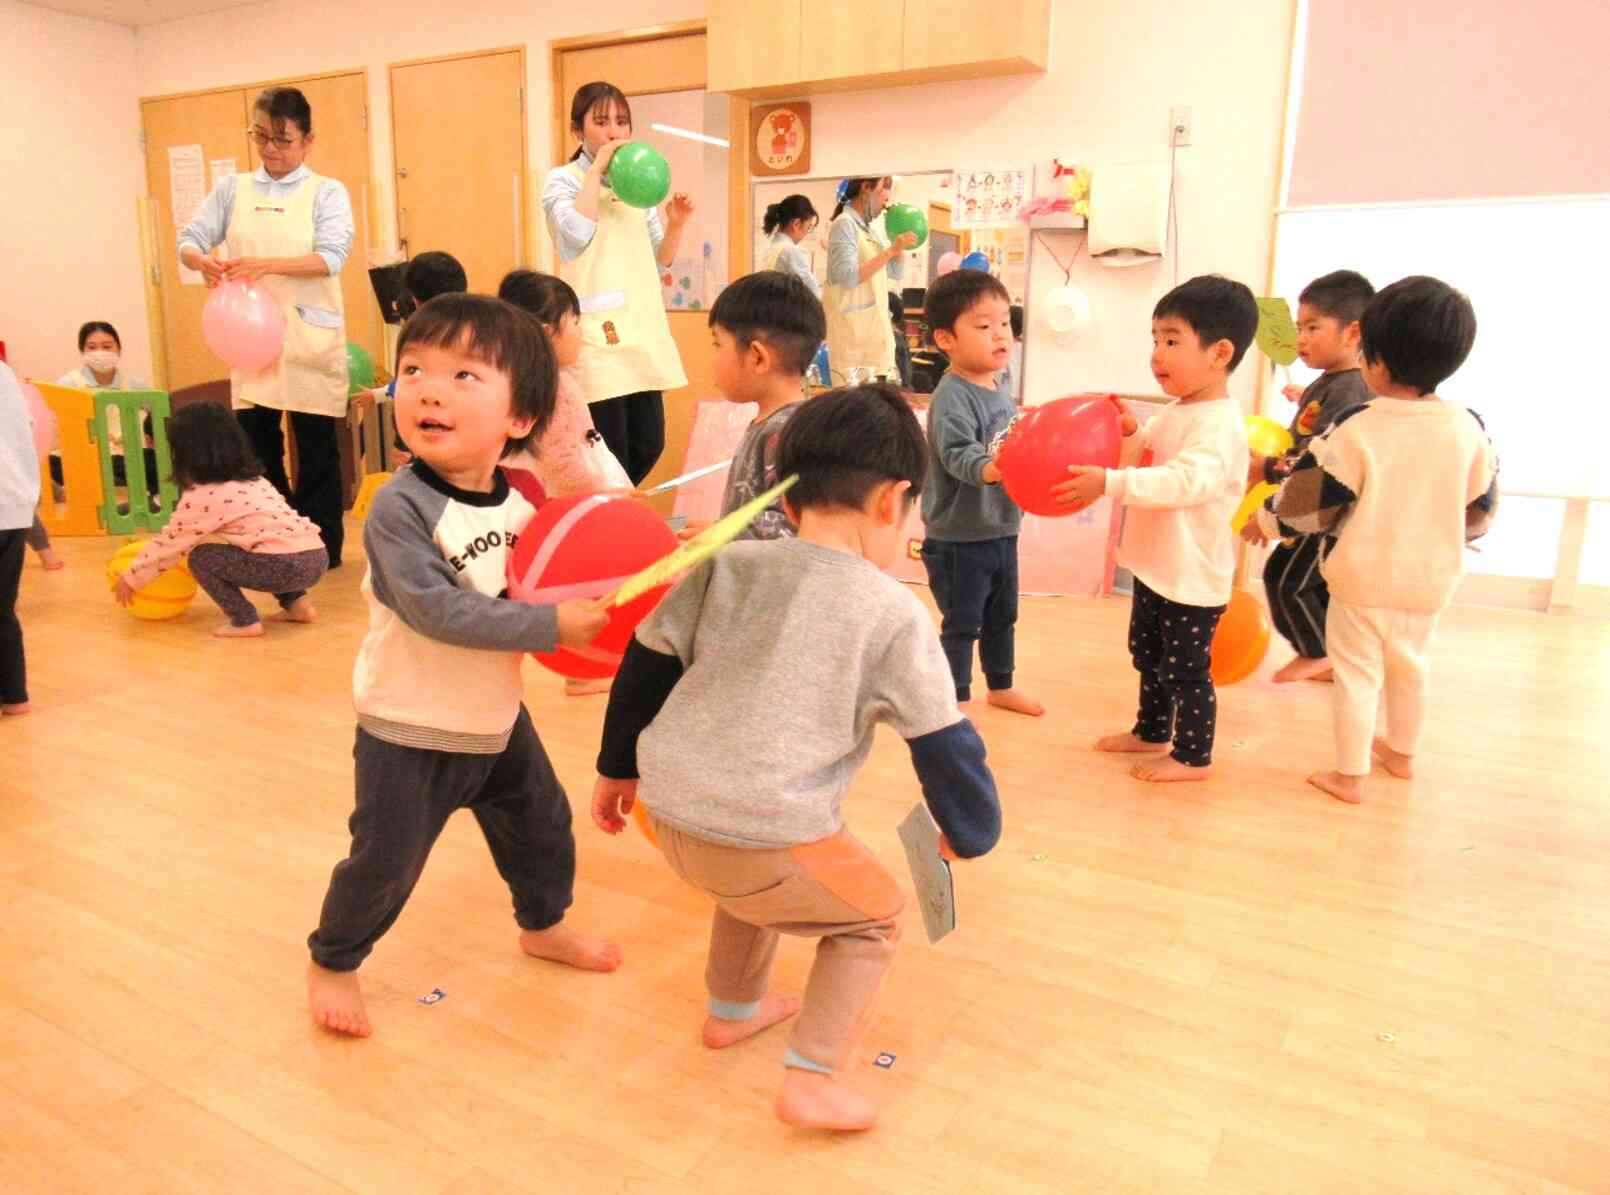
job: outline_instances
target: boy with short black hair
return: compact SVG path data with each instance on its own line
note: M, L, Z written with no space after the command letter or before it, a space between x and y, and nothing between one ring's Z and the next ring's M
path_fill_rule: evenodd
M1345 414L1312 443L1275 496L1256 515L1265 536L1334 536L1321 564L1331 595L1326 627L1333 670L1337 769L1308 776L1309 783L1345 802L1358 803L1373 754L1394 777L1410 778L1426 711L1429 644L1440 614L1449 604L1463 571L1464 547L1488 530L1497 505L1497 461L1476 413L1440 398L1435 389L1464 362L1473 344L1477 323L1469 299L1438 279L1420 276L1403 279L1379 292L1360 320L1363 378L1377 397ZM1377 707L1384 689L1387 727L1384 738L1374 738Z
M823 307L809 287L795 275L767 270L737 279L720 292L708 316L716 353L712 367L715 384L729 402L757 404L758 410L733 456L722 501L723 516L777 485L776 453L783 429L804 399L804 375L827 333ZM792 536L795 531L779 501L767 509L745 530L741 539L771 539Z
M1372 396L1358 368L1359 321L1375 292L1368 280L1354 271L1340 270L1315 279L1300 293L1297 320L1297 350L1305 365L1323 371L1307 388L1294 396L1299 408L1289 428L1294 446L1280 457L1251 456L1251 475L1258 480L1279 485L1314 438ZM1279 543L1270 554L1263 575L1273 625L1298 654L1273 674L1274 683L1330 679L1324 632L1329 595L1319 566L1325 538L1305 536ZM1255 519L1248 521L1242 537L1253 543L1265 542Z
M507 562L534 509L505 479L498 462L540 433L553 411L558 370L546 337L531 316L500 300L478 295L443 295L424 305L403 329L398 348L397 421L416 458L377 492L364 527L369 625L354 668L356 806L350 820L352 850L333 871L317 930L310 936L309 1003L316 1022L335 1032L365 1037L371 1031L355 971L400 913L447 818L460 807L474 811L513 899L522 950L531 955L590 970L613 970L621 958L613 943L580 935L562 922L572 898L575 863L568 802L521 700L523 654L587 645L609 618L583 599L549 606L505 599Z
M786 427L779 450L778 471L799 478L785 498L799 526L797 539L734 544L690 573L639 627L623 661L606 717L592 817L605 832L620 833L636 799L643 800L661 851L680 875L717 901L706 976L709 1000L702 1040L713 1049L734 1044L798 1013L776 1114L796 1126L839 1130L868 1129L876 1118L876 1103L837 1081L870 1011L899 939L900 885L845 826L840 802L871 747L877 722L887 722L907 740L927 804L943 835L942 851L950 859L985 854L1000 837L1000 808L982 741L953 701L947 663L924 605L884 572L903 552L914 500L925 484L926 456L921 429L897 387L879 384L834 391L805 402ZM820 939L803 1003L768 992L779 932Z
M1018 413L1009 391L999 381L1011 355L1010 295L1000 281L984 271L956 270L933 281L925 296L925 317L938 347L949 356L950 365L934 391L927 415L930 482L923 495L924 540L922 557L942 620L941 636L959 702L970 701L974 647L977 643L991 705L1032 716L1042 716L1045 707L1015 687L1015 626L1018 610L1018 537L1023 513L1003 489L995 457L1000 439Z
M1231 518L1243 498L1248 447L1241 407L1228 394L1229 377L1254 339L1259 317L1255 299L1246 285L1215 275L1195 277L1166 294L1153 309L1151 370L1162 390L1175 399L1138 430L1132 417L1124 416L1123 468L1071 467L1072 479L1052 489L1062 503L1083 505L1105 495L1128 506L1117 558L1135 578L1128 645L1140 680L1139 710L1132 731L1101 738L1098 751L1159 755L1173 742L1172 754L1139 762L1130 771L1136 778L1154 782L1202 780L1210 775L1216 723L1216 697L1210 672L1212 638L1232 592L1235 557ZM1154 461L1150 467L1135 467L1149 449Z

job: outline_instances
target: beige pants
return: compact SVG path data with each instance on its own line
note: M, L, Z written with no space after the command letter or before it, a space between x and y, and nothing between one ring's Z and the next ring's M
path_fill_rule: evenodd
M712 1007L753 1004L766 994L779 934L818 938L816 957L790 1040L791 1052L817 1070L842 1068L866 1024L897 945L903 897L895 881L865 846L846 830L822 840L785 849L743 849L711 843L652 818L661 851L678 875L716 900L706 976Z
M1384 690L1386 711L1386 743L1393 751L1414 756L1421 738L1429 684L1428 647L1440 614L1353 606L1331 598L1326 623L1327 650L1334 674L1334 708L1338 771L1346 776L1368 775L1379 700Z

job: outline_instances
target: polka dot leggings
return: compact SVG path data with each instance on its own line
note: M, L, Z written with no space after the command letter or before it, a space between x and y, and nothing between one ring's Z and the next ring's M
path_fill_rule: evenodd
M1133 735L1150 743L1174 743L1172 758L1185 765L1203 767L1210 765L1216 725L1216 697L1210 675L1210 650L1214 631L1225 608L1184 605L1161 597L1136 577L1128 642L1134 665L1141 677L1139 707Z

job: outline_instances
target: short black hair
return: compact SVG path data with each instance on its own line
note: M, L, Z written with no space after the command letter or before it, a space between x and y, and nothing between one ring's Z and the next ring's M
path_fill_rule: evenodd
M802 280L792 274L767 270L746 275L730 283L719 293L708 315L709 326L730 332L742 350L758 339L776 354L780 368L794 375L803 376L827 335L825 314L821 303Z
M78 331L78 349L82 353L89 337L98 332L109 334L121 351L121 340L114 326L107 322L101 321L90 321L83 324Z
M1465 362L1473 346L1478 322L1468 297L1439 279L1426 276L1410 276L1390 285L1377 294L1361 317L1361 353L1366 362L1383 366L1396 384L1414 387L1422 394L1432 393Z
M919 495L925 482L928 462L927 442L916 418L898 387L886 382L834 389L804 402L784 427L776 454L779 477L798 474L799 480L787 493L787 502L797 511L813 508L863 509L869 495L880 484L891 481L910 481L909 498Z
M398 366L406 350L415 344L446 348L460 347L510 376L511 412L535 421L528 436L507 441L503 457L525 448L544 432L554 412L558 380L558 366L546 334L534 317L502 299L478 294L445 294L428 301L404 326L397 347Z
M197 485L250 481L263 476L263 469L243 429L232 412L221 404L197 400L180 409L167 420L167 437L171 455L172 478L181 491Z
M417 255L408 262L404 272L404 286L417 302L421 305L442 294L467 292L468 288L467 277L462 264L450 254L440 251L429 251Z
M294 122L303 138L313 134L311 107L304 94L296 87L271 87L264 90L257 96L253 106L254 111L262 111L269 119L271 131L277 135L283 135L285 123Z
M1338 270L1311 281L1299 294L1299 303L1309 305L1325 316L1338 320L1344 327L1360 319L1375 294L1374 288L1362 274L1351 270Z
M1252 291L1245 284L1217 275L1200 275L1175 287L1159 300L1153 311L1153 320L1171 316L1179 318L1192 328L1204 349L1226 338L1232 343L1234 351L1226 372L1234 372L1254 339L1259 321L1259 312Z
M1003 283L991 274L981 270L957 269L934 280L927 288L924 301L924 318L931 330L953 332L957 321L971 308L986 296L998 298L1010 304L1010 295Z
M573 288L560 277L527 269L516 269L506 274L499 286L498 297L529 313L547 327L557 329L565 314L580 315L579 299Z

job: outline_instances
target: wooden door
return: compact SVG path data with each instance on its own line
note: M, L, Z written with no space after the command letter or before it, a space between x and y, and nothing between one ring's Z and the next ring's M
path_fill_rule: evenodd
M192 283L180 280L170 150L200 149L206 192L212 188L210 162L232 158L240 169L248 169L247 102L245 89L142 101L142 118L146 141L147 183L155 218L156 260L161 296L162 339L167 365L166 386L169 391L228 376L228 369L207 347L201 335L201 311L209 293L197 275Z
M525 172L524 57L520 49L393 65L390 74L399 242L409 257L428 251L448 251L464 265L471 290L494 294L504 273L527 262L524 202L527 193Z

